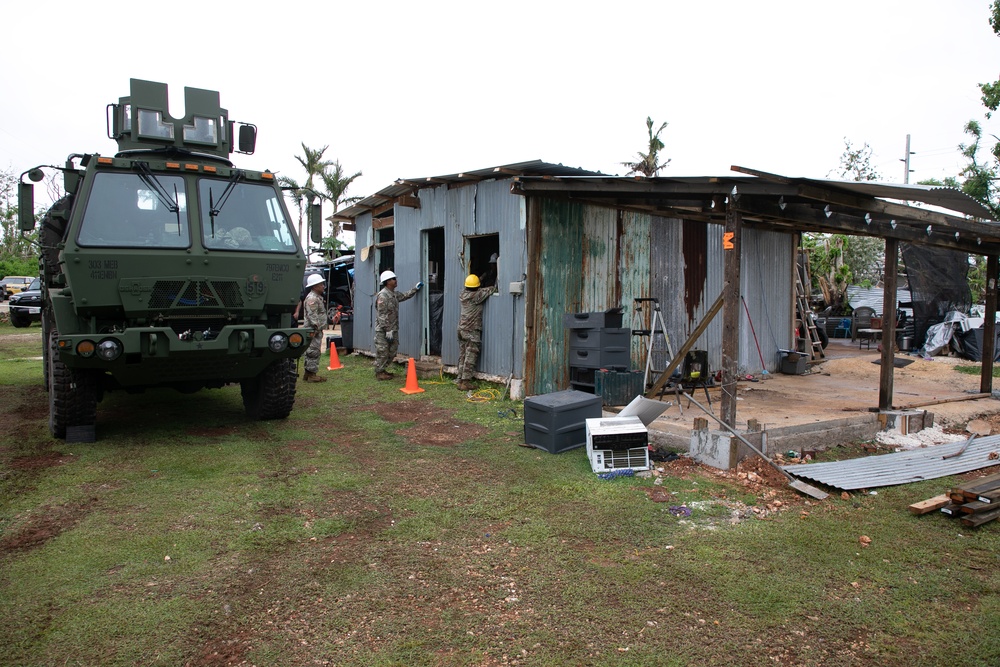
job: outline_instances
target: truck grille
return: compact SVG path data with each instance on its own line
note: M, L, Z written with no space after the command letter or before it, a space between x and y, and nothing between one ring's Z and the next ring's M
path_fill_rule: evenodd
M174 308L195 308L202 307L215 308L222 307L236 309L244 307L244 300L237 281L184 281L162 280L154 284L148 303L148 309L159 310Z

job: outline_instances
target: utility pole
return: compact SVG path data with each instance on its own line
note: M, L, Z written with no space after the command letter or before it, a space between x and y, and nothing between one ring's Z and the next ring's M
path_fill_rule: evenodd
M905 157L899 160L904 162L905 166L904 175L904 184L909 184L909 175L912 171L910 168L910 156L914 154L910 149L910 134L906 134Z

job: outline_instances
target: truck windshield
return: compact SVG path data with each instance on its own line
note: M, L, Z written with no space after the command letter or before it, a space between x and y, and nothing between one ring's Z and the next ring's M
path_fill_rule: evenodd
M140 247L185 248L191 246L187 218L185 186L182 177L168 175L158 175L157 180L179 209L179 213L173 212L138 174L103 172L96 175L77 239L80 246L111 247Z
M218 250L293 253L297 251L297 245L277 192L274 187L265 184L248 182L231 182L223 179L201 178L198 185L198 192L202 223L203 242L206 248ZM220 201L227 188L231 188L220 207ZM216 211L216 215L210 215L210 211Z

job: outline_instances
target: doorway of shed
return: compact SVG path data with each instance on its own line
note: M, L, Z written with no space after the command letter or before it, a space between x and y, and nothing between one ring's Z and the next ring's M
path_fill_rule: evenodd
M421 237L421 278L428 288L423 299L422 308L423 335L422 346L424 355L440 356L442 347L442 329L444 305L445 265L445 242L444 227L424 230Z

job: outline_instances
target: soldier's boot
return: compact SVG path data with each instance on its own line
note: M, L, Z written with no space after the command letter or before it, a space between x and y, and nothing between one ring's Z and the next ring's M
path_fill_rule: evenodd
M317 383L326 382L328 378L321 376L314 372L306 371L304 377L304 382L312 382Z
M380 371L376 373L376 380L390 380L394 377L392 374L385 371Z

